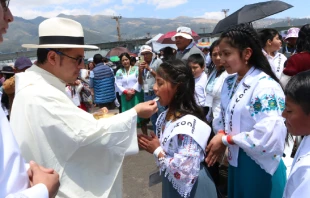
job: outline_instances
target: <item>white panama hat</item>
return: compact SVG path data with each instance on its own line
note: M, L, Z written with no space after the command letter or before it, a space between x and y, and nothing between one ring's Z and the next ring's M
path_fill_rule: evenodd
M98 49L98 47L93 45L84 45L84 34L83 29L81 24L73 20L65 18L55 17L48 19L44 20L39 26L39 44L23 44L22 47L27 48L79 48Z

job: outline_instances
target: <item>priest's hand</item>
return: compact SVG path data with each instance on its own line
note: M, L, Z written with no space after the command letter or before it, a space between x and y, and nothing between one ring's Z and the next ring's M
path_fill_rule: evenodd
M153 133L155 132L151 132L151 136L148 136L143 134L139 134L138 137L138 142L139 146L148 152L152 154L160 145L160 143L158 137Z
M155 113L158 111L157 104L155 101L151 100L152 101L149 101L137 104L134 108L135 109L137 113L140 118L149 118Z
M31 161L30 163L30 167L28 171L29 181L30 179L30 185L31 187L37 184L41 183L45 185L46 186L49 193L49 197L55 197L58 191L60 184L59 180L59 176L57 172L56 172L52 169L47 169L36 164L35 162Z
M226 147L222 142L222 136L224 136L224 134L217 133L219 134L215 135L209 143L206 149L207 156L205 160L209 167L214 165L216 161L222 157L224 152L225 152Z

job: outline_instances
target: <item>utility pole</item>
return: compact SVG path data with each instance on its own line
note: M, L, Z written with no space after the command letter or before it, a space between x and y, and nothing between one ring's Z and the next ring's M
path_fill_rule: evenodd
M203 30L203 33L205 33L205 30L208 28L199 28Z
M115 19L117 23L117 27L118 41L121 41L121 39L120 26L119 19L122 19L122 16L113 16L112 19Z
M224 13L226 19L227 15L228 11L229 13L229 9L222 9L223 14Z
M287 17L288 26L291 26L291 18L289 17Z

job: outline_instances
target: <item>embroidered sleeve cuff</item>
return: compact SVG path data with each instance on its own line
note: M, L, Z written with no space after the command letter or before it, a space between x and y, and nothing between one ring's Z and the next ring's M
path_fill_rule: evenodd
M163 150L161 146L160 146L156 149L155 150L153 153L154 156L158 158L159 155Z

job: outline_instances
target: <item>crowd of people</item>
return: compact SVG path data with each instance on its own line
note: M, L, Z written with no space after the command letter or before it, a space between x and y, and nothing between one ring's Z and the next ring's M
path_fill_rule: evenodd
M84 49L98 49L92 45L85 45L83 29L80 23L70 19L55 17L43 21L39 26L39 44L24 44L23 48L37 48L37 59L34 63L27 57L17 58L13 67L2 67L1 74L0 144L1 148L0 197L122 197L122 164L125 156L135 153L138 147L153 155L159 170L156 174L162 181L162 198L222 197L235 198L275 198L308 197L310 181L310 144L309 140L310 116L310 63L310 25L290 29L284 40L276 29L264 29L258 32L246 23L227 28L208 49L197 48L190 27L179 27L171 40L176 42L177 50L167 47L158 56L148 44L141 46L137 60L128 53L121 53L117 66L101 54L96 54L84 65ZM7 28L13 17L7 3L0 6L0 28ZM95 108L119 109L119 114L105 119L95 119L92 113ZM223 191L219 172L222 165L229 174ZM152 130L148 131L147 125L151 121ZM137 134L137 127L141 128L142 134Z

